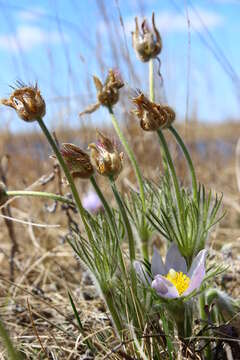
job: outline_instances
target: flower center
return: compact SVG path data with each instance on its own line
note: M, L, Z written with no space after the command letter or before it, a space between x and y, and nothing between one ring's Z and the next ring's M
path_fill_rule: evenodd
M179 294L180 295L186 291L189 286L190 280L190 279L187 275L182 273L183 272L177 272L173 269L170 269L167 275L166 276L167 280L169 280L176 288Z

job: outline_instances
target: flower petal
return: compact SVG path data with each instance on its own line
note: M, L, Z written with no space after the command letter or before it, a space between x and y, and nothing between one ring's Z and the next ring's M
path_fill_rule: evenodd
M204 250L201 250L198 254L193 260L192 264L189 271L187 275L188 275L188 277L192 278L192 276L195 271L196 267L200 266L199 265L199 263L203 263L204 265L207 254L207 250L203 249Z
M157 293L160 297L167 298L171 299L179 297L179 294L175 286L169 281L164 277L160 275L157 275L153 281L152 284L152 288L156 290Z
M201 250L193 262L190 270L188 275L190 278L190 283L188 288L182 295L182 296L186 296L196 289L198 289L200 286L204 278L205 274L205 262L207 251L205 250Z
M166 256L165 267L168 273L170 269L174 269L177 272L182 272L185 274L187 271L187 266L186 262L184 258L181 254L176 244L172 244L169 249Z
M167 272L165 268L165 266L160 255L155 247L154 246L154 251L152 259L151 270L153 277L160 274L163 275L167 274Z
M146 270L143 265L140 261L134 261L133 265L136 272L138 276L145 286L149 286L150 285L152 281Z

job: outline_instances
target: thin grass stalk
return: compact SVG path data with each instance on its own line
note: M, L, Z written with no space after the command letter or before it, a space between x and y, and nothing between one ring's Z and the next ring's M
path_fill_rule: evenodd
M36 191L18 191L12 190L14 191L6 191L7 196L10 197L37 197L49 199L56 201L57 201L68 204L68 205L75 206L75 204L69 199L60 195L59 195L52 193Z
M68 290L68 294L71 305L74 312L75 317L78 323L79 329L79 330L84 338L86 335L81 321L75 305L72 297L69 291ZM95 348L91 340L92 339L88 339L84 340L84 344L85 342L86 344L91 351L95 352Z

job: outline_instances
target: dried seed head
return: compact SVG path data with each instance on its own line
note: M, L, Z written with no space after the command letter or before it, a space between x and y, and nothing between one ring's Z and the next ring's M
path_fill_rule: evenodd
M36 84L35 86L26 86L22 83L18 83L19 87L14 90L9 99L2 99L1 102L4 105L11 107L15 109L19 117L25 121L30 122L34 121L44 116L46 112L46 106L44 101Z
M73 144L68 143L64 143L63 145L62 143L62 147L60 150L61 154L63 157L65 162L68 167L71 174L74 178L80 178L85 179L89 178L93 175L94 171L93 167L91 163L90 158L88 154L81 150L81 148Z
M139 29L137 16L135 19L135 30L132 34L132 44L138 58L143 62L147 62L151 59L156 58L159 53L161 52L162 48L162 40L159 32L156 27L154 13L152 13L152 24L153 32L149 28L146 19L144 19L141 25L142 32Z
M148 131L155 131L159 129L163 129L169 127L175 119L175 113L173 109L166 105L157 104L152 102L141 92L138 96L132 99L133 103L138 107L132 112L140 119L140 124L143 130Z
M94 83L97 91L97 98L98 102L95 104L91 105L85 110L79 114L80 116L84 114L88 114L93 112L96 111L102 104L102 106L111 107L117 103L119 99L119 89L124 86L124 84L118 71L110 69L106 80L103 84L99 78L97 76L93 76Z
M98 140L97 144L93 143L89 144L89 148L91 149L91 159L95 166L98 172L102 175L107 176L112 176L115 180L122 170L123 153L119 153L114 145L111 140L106 137L101 133L97 130L97 140Z
M104 106L109 107L111 107L117 103L119 99L119 89L124 86L124 84L122 80L118 71L110 69L108 75L108 76L104 84L102 85L100 81L97 77L94 77L94 80L97 91L97 95L99 103Z
M8 198L7 192L6 191L7 189L4 183L2 182L0 182L0 206L1 206L7 202Z

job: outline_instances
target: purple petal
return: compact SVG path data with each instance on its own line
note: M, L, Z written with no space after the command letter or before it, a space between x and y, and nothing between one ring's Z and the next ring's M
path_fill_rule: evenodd
M165 268L165 266L160 255L155 247L154 246L154 251L152 259L151 270L153 277L160 274L160 275L164 275L168 273L167 272Z
M153 281L152 284L152 288L156 290L157 293L160 297L167 298L171 299L179 297L179 294L175 286L169 281L164 277L160 275L157 275Z
M98 196L94 191L90 191L90 192L86 194L83 198L82 203L84 208L88 211L92 213L96 213L101 210L103 209L102 204Z
M142 263L138 261L134 261L133 265L136 272L138 276L145 286L149 286L150 285L152 280L151 279L147 272Z
M187 275L191 278L193 274L195 271L196 267L200 266L199 265L199 263L203 263L204 265L207 254L207 250L203 249L203 251L202 249L194 259L191 266L189 271Z
M177 272L183 272L185 275L187 271L187 266L186 262L184 258L181 254L176 244L172 244L169 249L166 256L165 267L168 273L170 269L174 269Z
M205 276L205 262L207 251L205 250L201 250L193 262L190 270L188 275L190 278L190 283L188 289L181 295L186 296L196 289L200 287L203 280Z

